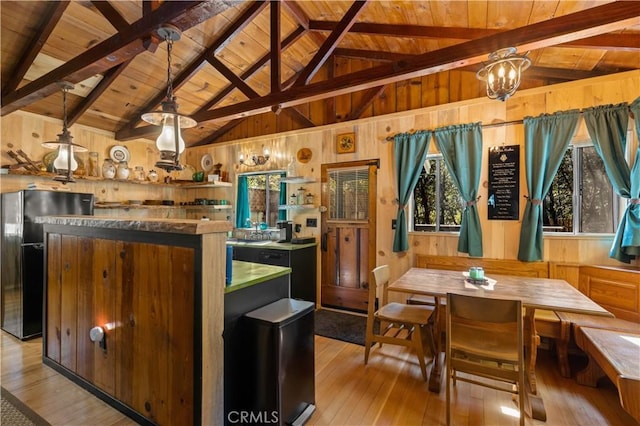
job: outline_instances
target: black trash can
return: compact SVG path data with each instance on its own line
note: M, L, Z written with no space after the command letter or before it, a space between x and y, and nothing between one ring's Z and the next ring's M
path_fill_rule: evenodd
M284 298L248 313L243 318L243 328L246 332L245 341L247 348L246 356L247 363L243 382L247 384L246 391L249 412L244 414L246 423L260 424L301 425L305 423L315 410L315 371L314 348L314 303L306 301Z

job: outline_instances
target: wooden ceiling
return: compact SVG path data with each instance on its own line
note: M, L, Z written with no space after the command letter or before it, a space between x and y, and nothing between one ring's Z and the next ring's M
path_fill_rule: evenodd
M327 102L349 93L359 92L360 105L352 107L357 110L369 105L388 85L418 77L460 69L475 72L490 52L513 45L521 53L528 51L533 65L523 76L544 84L586 78L640 67L640 1L568 1L564 0L494 1L479 0L459 1L243 1L221 0L197 1L1 1L1 116L20 110L62 119L61 80L75 84L75 89L68 97L68 124L78 123L114 132L118 140L156 136L159 129L139 120L142 113L157 109L167 92L167 48L155 31L161 24L170 23L182 30L182 38L174 43L172 57L173 85L181 113L195 118L199 124L183 134L188 146L211 144L221 141L224 134L256 114L289 114L301 128L329 124L326 119L311 118L308 106L315 102ZM338 74L332 66L339 57L359 64ZM358 118L357 112L342 120Z

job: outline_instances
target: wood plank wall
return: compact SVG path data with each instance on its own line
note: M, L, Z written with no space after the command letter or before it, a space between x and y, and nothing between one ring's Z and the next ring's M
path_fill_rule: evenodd
M399 133L472 122L496 123L520 120L524 117L571 109L633 101L640 92L640 70L617 74L539 88L520 90L504 103L483 97L439 106L430 106L420 109L269 136L244 139L202 147L188 149L183 160L197 168L203 154L208 153L230 173L230 181L234 183L238 172L262 170L285 170L288 162L302 147L311 149L312 159L306 164L298 163L298 174L316 178L316 183L305 185L313 194L320 195L320 164L371 159L379 159L377 198L377 264L389 264L393 280L414 264L416 254L457 256L457 234L411 233L410 238L410 251L403 253L392 253L393 232L390 225L397 213L395 182L393 171L393 144L386 141L387 137ZM516 259L521 221L487 221L486 190L488 175L486 168L488 150L491 146L524 144L523 125L506 125L483 129L484 153L479 208L483 235L484 257L499 259ZM586 264L615 265L620 263L609 258L608 253L613 235L576 237L558 236L544 237L544 261L568 264ZM44 126L35 119L32 123L12 124L16 120L22 120L25 113L17 112L1 118L3 163L9 160L3 156L9 141L15 146L26 145L25 152L35 143L39 144L44 138L34 141L31 127ZM239 152L261 151L263 146L271 148L272 158L266 166L252 169L237 164ZM351 132L356 133L356 153L338 154L335 148L336 135ZM291 216L295 222L302 224L302 236L320 236L320 229L305 227L307 217L320 219L320 211ZM106 137L96 144L105 152L118 142ZM575 140L580 141L589 139L582 119ZM526 194L524 167L521 167L520 194ZM127 142L129 150L139 149L139 143L146 148L149 142ZM635 132L631 132L630 148L633 152L638 143ZM54 124L46 139L54 139L60 127ZM524 149L521 149L521 164L524 164ZM521 218L525 203L521 201L520 212ZM0 178L3 192L6 179ZM76 137L77 142L82 143L85 138ZM81 136L76 131L72 128L73 136ZM435 151L435 144L431 142L431 150Z

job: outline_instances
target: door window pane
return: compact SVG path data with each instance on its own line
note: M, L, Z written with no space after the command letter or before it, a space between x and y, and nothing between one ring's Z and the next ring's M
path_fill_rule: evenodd
M329 220L368 220L369 216L368 208L369 204L369 172L367 167L362 168L330 170L328 172L330 197L329 216Z

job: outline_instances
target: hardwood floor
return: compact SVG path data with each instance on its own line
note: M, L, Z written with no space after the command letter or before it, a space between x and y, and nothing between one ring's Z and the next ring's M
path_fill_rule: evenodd
M372 350L368 366L363 365L364 347L316 336L316 410L307 425L441 425L445 423L445 393L435 394L428 391L415 356L403 348L387 345ZM52 425L134 425L133 421L41 363L42 339L21 342L2 331L2 360L1 385ZM555 360L545 351L539 351L538 385L545 402L548 416L546 423L526 418L526 425L576 425L636 425L635 421L620 407L615 387L606 379L598 389L580 386L572 379L562 378L557 371ZM458 381L453 397L453 425L517 425L517 406L507 394Z

